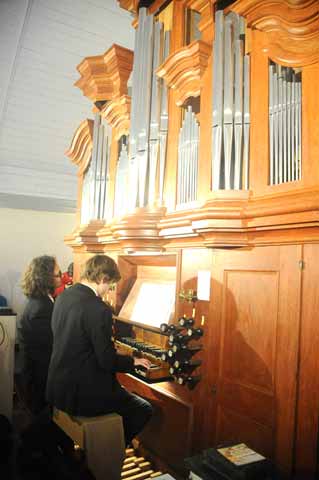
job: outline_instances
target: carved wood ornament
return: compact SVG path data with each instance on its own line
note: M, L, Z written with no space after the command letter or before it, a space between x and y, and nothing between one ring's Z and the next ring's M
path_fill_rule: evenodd
M97 56L87 57L78 65L77 69L82 77L74 85L81 89L84 95L94 102L111 100L114 97L127 93L127 80L131 72L133 60L133 51L114 44L105 54Z
M116 133L116 138L119 139L123 135L127 135L129 132L130 121L131 101L131 97L127 95L122 95L122 96L107 103L101 110L101 117L106 119L109 124L113 127Z
M69 158L73 164L77 165L79 169L78 171L78 175L82 175L88 167L91 157L93 141L93 120L87 119L82 122L76 131L72 140L71 144L69 148L65 153Z
M248 27L262 31L267 34L267 42L265 46L268 50L269 57L276 62L286 66L298 67L312 64L319 61L319 13L317 0L274 0L266 2L262 0L239 0L229 7L229 9L245 17L247 22Z
M179 106L183 105L186 99L192 96L196 97L200 95L201 85L201 78L207 66L208 58L211 52L211 47L204 42L200 41L193 41L191 44L178 50L174 53L170 55L157 71L157 75L165 80L167 86L176 91L176 104Z

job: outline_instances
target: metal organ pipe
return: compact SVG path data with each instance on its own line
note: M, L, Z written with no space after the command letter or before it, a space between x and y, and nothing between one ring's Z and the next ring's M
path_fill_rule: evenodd
M159 109L160 89L159 80L156 75L156 70L160 64L160 49L161 33L163 29L163 24L160 22L156 22L154 29L154 49L152 75L151 111L150 122L150 131L149 146L150 150L149 161L148 197L148 203L151 205L155 203L156 187L156 178L158 158L159 140Z
M104 126L103 149L101 181L101 205L100 214L99 218L107 220L111 218L112 213L110 207L109 209L107 204L108 198L109 180L110 172L110 157L111 151L112 133L112 129L108 123L104 120Z
M269 163L270 161L269 169L270 173L269 180L270 185L274 185L301 179L301 79L299 75L291 67L283 67L271 62L269 68Z
M115 185L114 213L114 216L117 217L123 216L128 210L128 195L127 195L129 184L128 186L129 170L129 160L126 142L122 142L119 151L119 156L117 165Z
M93 145L91 159L88 167L84 175L82 193L81 224L87 224L93 219L104 219L107 211L106 207L109 176L109 163L111 136L111 128L105 121L102 125L100 115L97 111L95 115L93 135Z
M102 166L103 148L104 126L100 124L98 132L97 152L96 159L95 187L94 190L94 209L93 218L98 220L100 214L101 202L101 184Z
M245 54L244 59L244 101L243 99L244 107L244 131L243 154L243 160L244 182L244 189L248 190L249 186L249 153L250 131L250 56Z
M168 121L168 108L167 87L163 80L164 79L160 79L161 100L160 101L160 119L159 142L160 151L159 154L159 203L162 204L163 203L164 181L165 168L166 154L167 141ZM164 44L163 61L167 58L169 54L170 44L170 31L164 31Z
M250 67L249 56L244 54L244 43L243 39L245 30L244 21L239 15L233 12L224 17L223 11L217 11L215 18L215 38L213 42L214 57L213 62L213 102L212 125L212 189L237 189L248 188L249 164L249 145L250 123L249 92L249 71Z
M224 51L223 47L224 27L224 16L223 11L217 11L215 17L215 38L213 42L213 102L212 125L212 154L213 160L212 164L213 190L221 188L221 162L222 140L222 107L223 75Z
M129 188L132 211L137 206L142 207L156 204L158 194L160 204L163 200L163 190L165 166L167 130L168 123L167 104L167 90L162 79L157 79L156 70L169 53L169 45L170 37L169 32L165 32L161 22L154 22L154 15L147 15L147 8L140 8L139 13L139 22L135 37L134 58L132 81L132 99L129 158Z
M95 182L97 171L97 166L98 146L99 132L101 121L100 113L96 112L95 114L93 132L93 139L92 156L90 164L91 174L92 178L91 180L92 182L90 188L90 203L89 220L94 219L95 217L95 192L96 186Z
M178 167L177 190L177 204L186 204L197 199L198 158L199 138L199 125L193 112L191 106L189 106L186 112L179 136L178 153Z

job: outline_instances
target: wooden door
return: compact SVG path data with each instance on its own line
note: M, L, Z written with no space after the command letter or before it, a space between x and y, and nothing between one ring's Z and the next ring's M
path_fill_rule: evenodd
M294 437L300 305L301 272L299 262L301 258L301 246L274 246L256 248L249 250L216 250L213 256L212 275L213 279L210 318L210 342L205 361L207 372L207 402L208 416L206 424L207 439L211 445L229 441L244 442L261 453L273 458L285 473L289 472L291 467Z

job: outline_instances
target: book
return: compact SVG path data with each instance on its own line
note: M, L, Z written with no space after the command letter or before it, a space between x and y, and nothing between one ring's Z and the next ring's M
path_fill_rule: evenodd
M245 465L263 460L265 460L265 457L251 449L244 443L240 443L232 446L221 448L219 448L216 450L228 460L234 464L238 466Z

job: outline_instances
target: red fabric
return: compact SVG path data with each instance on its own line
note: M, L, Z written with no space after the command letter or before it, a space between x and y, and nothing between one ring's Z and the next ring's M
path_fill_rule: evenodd
M54 292L53 296L56 297L63 292L66 287L72 285L73 281L72 277L69 276L68 272L64 272L62 275L61 280L61 286L56 288Z

